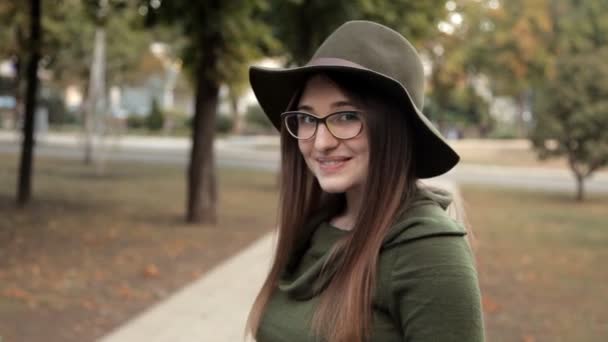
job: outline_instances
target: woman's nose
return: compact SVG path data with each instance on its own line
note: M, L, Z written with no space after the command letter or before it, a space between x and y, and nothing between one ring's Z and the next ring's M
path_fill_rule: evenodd
M314 139L314 145L315 149L320 150L325 150L330 149L338 145L339 141L338 139L334 137L332 133L328 130L327 126L323 123L319 123L317 129Z

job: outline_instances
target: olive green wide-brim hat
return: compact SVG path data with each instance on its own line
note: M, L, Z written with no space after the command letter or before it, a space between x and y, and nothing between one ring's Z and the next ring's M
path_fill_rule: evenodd
M302 88L304 82L313 74L327 72L341 72L351 74L369 86L380 90L384 94L398 101L412 126L416 174L417 178L428 178L440 175L448 171L456 165L460 159L457 153L452 149L433 125L422 112L424 97L424 74L422 62L414 47L399 33L385 26L370 21L349 21L342 25L327 38L317 50L311 60L305 66L285 69L250 67L250 82L254 92L262 108L276 128L280 130L281 124L280 114L286 110L295 93Z

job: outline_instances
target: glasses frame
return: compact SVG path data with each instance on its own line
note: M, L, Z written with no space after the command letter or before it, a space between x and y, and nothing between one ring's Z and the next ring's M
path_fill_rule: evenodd
M324 117L320 117L311 113L303 111L288 111L284 112L280 115L281 121L285 126L285 128L291 136L298 140L308 140L313 139L316 135L320 123L323 123L330 134L335 138L339 140L347 140L355 138L360 135L363 130L364 123L362 117L362 112L357 110L343 110L341 111L333 112ZM342 138L337 136L331 129L327 123L327 121L330 117L345 113L353 113L357 115L361 121L361 126L358 131L354 136L347 138ZM315 126L314 131L310 137L306 138L299 138L290 130L288 125L286 121L289 116L296 114L304 114L311 117L315 118Z

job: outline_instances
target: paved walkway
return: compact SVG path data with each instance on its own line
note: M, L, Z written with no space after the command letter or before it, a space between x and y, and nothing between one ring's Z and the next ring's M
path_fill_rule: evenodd
M461 163L441 178L446 178L459 184L474 184L547 191L559 191L575 193L575 182L569 170L538 167L520 167L466 164ZM190 141L186 138L126 135L119 137L111 137L102 142L97 150L98 160L108 160L152 163L186 165L189 157L188 152ZM215 145L217 166L234 167L270 171L276 171L279 167L279 153L275 147L278 141L276 136L234 136L215 140ZM50 133L39 137L36 149L36 155L58 158L77 159L83 158L83 152L80 144L82 137L76 134ZM482 149L496 149L498 144L502 144L510 148L525 149L528 142L521 140L503 142L467 140L451 143ZM597 172L585 182L586 193L608 193L608 171ZM18 154L20 135L14 132L0 130L0 153Z
M244 341L244 329L247 316L257 292L261 287L270 266L274 244L274 234L270 233L259 239L238 254L227 260L188 286L134 318L100 340L102 342L233 342ZM453 183L434 181L426 183L444 188L452 192L456 198L461 198Z
M199 279L140 315L100 340L102 342L223 342L244 341L244 329L248 311L269 270L273 246L273 234L268 234L255 242L237 255L219 265Z

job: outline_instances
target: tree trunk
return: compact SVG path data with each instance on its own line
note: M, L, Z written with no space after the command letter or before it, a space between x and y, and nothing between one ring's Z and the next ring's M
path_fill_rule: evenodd
M215 80L209 79L210 71L215 68L216 60L212 53L206 53L198 68L197 75L197 83L195 109L192 134L192 146L188 177L188 204L186 221L193 223L198 222L214 224L217 222L216 210L217 192L217 187L215 173L215 163L213 146L215 129L216 114L219 95L219 84Z
M568 156L568 164L575 178L576 182L576 192L577 190L576 199L577 201L582 202L584 199L584 182L586 178L590 174L590 170L586 172L580 169L578 164L576 162L574 155L574 151L570 150Z
M23 207L28 203L31 196L31 185L34 142L34 134L35 114L37 98L38 80L37 71L40 58L41 44L41 11L40 0L30 0L30 33L30 56L27 67L27 84L25 114L23 130L23 140L19 176L17 200L18 206Z
M584 183L585 179L582 175L578 174L575 175L576 179L577 193L576 197L577 201L582 202L584 199Z
M93 127L92 116L87 104L82 113L83 115L82 119L83 129L83 135L84 141L83 146L84 148L83 163L87 165L91 165L93 160ZM88 102L88 95L87 100Z
M232 129L232 133L236 135L241 135L243 128L243 121L239 111L238 101L238 97L231 88L229 91L229 98L233 116Z
M23 103L23 79L23 60L22 56L17 56L14 64L15 70L15 78L14 91L15 105L13 113L13 127L15 130L19 130L19 121L21 120L24 106Z
M95 32L93 56L90 69L89 84L85 109L83 113L84 137L84 163L90 165L96 158L94 148L94 138L100 129L101 119L100 115L103 115L106 107L105 104L105 30L103 26L98 26Z
M524 114L526 109L525 95L525 91L521 91L517 97L517 103L518 107L517 109L518 111L516 119L516 126L517 134L519 138L525 138L526 134L525 133Z

